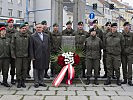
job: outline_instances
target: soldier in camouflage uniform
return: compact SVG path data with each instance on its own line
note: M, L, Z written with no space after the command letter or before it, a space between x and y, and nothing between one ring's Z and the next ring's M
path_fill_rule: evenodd
M26 30L26 26L27 25L23 24L20 26L20 30L19 32L14 34L11 41L11 52L12 58L16 59L15 60L16 70L16 74L18 85L17 83L17 88L22 88L20 87L26 88L25 82L27 74L28 65L29 51L29 34L27 34Z
M1 27L0 30L0 68L2 71L3 78L3 82L2 85L4 85L6 87L10 87L10 86L7 81L8 77L9 66L10 62L10 56L11 58L10 51L10 38L9 38L5 36L6 34L6 28L5 27Z
M7 29L6 27L6 32L7 32L6 36L11 39L13 34L14 34L18 31L13 27L14 20L11 18L9 18L7 22L8 24ZM15 77L15 59L13 58L12 57L10 62L11 66L10 72L11 78L11 84L15 84L14 75Z
M29 61L27 73L27 78L31 78L30 74L31 66L31 59L29 57L29 60L28 63ZM26 26L27 35L28 33L30 37L33 33L29 30L29 23L27 22L24 23Z
M69 21L66 23L66 27L67 26L65 30L62 31L62 35L65 36L72 36L74 31L72 28L72 23L73 22Z
M110 32L106 35L105 46L105 50L107 55L106 59L107 73L107 79L104 84L107 85L111 84L111 79L113 72L113 68L114 68L117 79L116 83L117 85L121 85L120 77L120 73L121 59L121 54L123 50L124 44L124 38L121 33L117 32L117 23L112 23L111 26L111 32Z
M95 76L94 84L98 85L99 84L97 80L98 76L98 74L100 63L100 54L101 54L100 52L103 47L103 44L100 38L96 36L96 32L94 28L93 28L89 31L91 32L90 37L87 38L85 43L86 55L86 61L87 75L87 83L85 84L89 85L90 83L90 78L92 74L92 66L94 69L94 78Z
M106 37L105 39L106 35L107 34L110 32L111 32L111 22L107 22L105 25L105 31L103 33L103 43L105 43L105 42ZM103 77L101 78L107 78L107 73L106 60L106 52L104 47L103 50L103 59L104 71L105 73ZM104 45L105 47L105 44Z
M48 35L50 39L50 44L51 46L51 41L52 43L51 38L52 36L50 31L49 30L47 25L47 21L42 21L41 23L43 26L43 32L47 34L48 34ZM47 75L48 69L47 70L46 68L44 77L46 78L50 78L48 74Z
M72 34L75 35L75 43L76 49L82 49L83 53L85 51L84 47L86 38L86 35L89 33L87 32L82 28L84 27L83 22L78 22L78 27L77 31L76 31ZM85 66L85 57L81 57L83 58L80 58L82 65L82 77L86 78L84 77L87 77L85 75L85 71L86 67Z
M131 86L133 86L132 79L132 71L133 57L133 33L130 32L130 23L129 22L125 22L123 26L124 26L124 30L123 30L122 34L124 37L125 42L124 49L122 53L122 63L123 75L124 81L121 83L126 84L128 80L128 84Z
M58 28L59 26L56 22L53 26L52 38L51 49L51 55L53 55L58 54L61 48L61 33L60 33ZM55 73L54 70L56 69L53 67L56 67L56 63L58 62L52 62L51 60L51 77L53 77Z
M103 42L103 33L101 29L99 29L98 24L98 20L95 20L91 23L93 23L93 27L96 31L96 33L97 37L99 37ZM101 69L99 65L99 67L99 78L100 76L100 71ZM90 35L90 32L89 33ZM88 37L88 36L87 35L87 37ZM101 57L100 58L101 60ZM93 69L93 68L92 67L92 69Z

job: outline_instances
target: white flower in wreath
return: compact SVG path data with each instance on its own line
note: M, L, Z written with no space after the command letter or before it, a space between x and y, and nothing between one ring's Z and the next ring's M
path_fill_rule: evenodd
M69 64L69 62L72 66L74 63L74 53L70 52L65 52L67 53L63 53L62 56L66 57L65 58L64 62L65 60L65 64Z

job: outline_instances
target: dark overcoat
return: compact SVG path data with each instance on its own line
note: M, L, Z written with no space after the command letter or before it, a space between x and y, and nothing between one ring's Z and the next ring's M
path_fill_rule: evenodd
M30 55L31 59L36 59L34 60L33 61L33 68L36 69L41 70L48 69L49 65L50 53L50 40L48 35L44 33L43 34L43 42L41 39L39 35L37 34L39 33L34 33L30 38Z

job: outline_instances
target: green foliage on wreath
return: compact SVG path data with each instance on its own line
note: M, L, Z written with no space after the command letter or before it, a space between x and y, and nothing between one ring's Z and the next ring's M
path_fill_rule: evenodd
M72 52L78 54L80 58L80 63L78 65L74 66L75 72L75 77L77 77L81 75L82 65L82 60L81 59L85 57L85 53L83 49L81 49L77 48L79 49L72 48L68 48L70 47L66 46L61 48L59 53L53 54L51 54L51 63L53 67L54 65L55 70L55 74L58 75L62 68L62 66L59 66L57 60L58 60L58 56L66 52ZM67 77L67 76L68 75L64 76Z

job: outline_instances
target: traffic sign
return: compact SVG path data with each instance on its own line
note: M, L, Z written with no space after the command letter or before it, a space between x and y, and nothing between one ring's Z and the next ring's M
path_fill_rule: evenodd
M89 17L90 19L94 19L95 18L95 14L94 13L90 13Z

